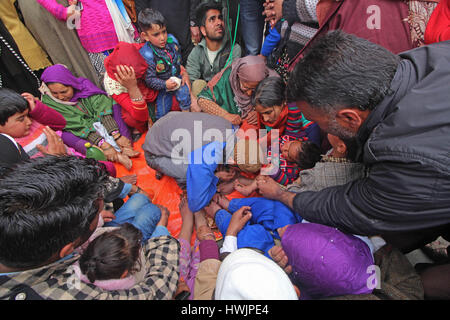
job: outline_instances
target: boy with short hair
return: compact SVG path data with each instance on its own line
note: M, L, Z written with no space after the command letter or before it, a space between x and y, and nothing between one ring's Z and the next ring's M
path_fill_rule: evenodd
M33 96L28 93L19 94L12 90L7 88L0 88L0 146L2 151L0 155L0 164L7 166L11 166L22 161L28 160L30 157L21 145L16 140L30 135L32 127L32 123L31 116L40 122L44 122L48 124L55 130L60 130L64 128L66 123L64 118L55 111L49 108L39 101L35 101ZM47 148L38 143L35 147L39 151L54 155L65 154L66 152L63 142L60 138L53 130L48 127L44 127L43 132L47 138L48 144Z
M159 91L156 101L156 119L161 118L171 110L173 97L174 94L182 111L189 111L191 104L189 82L189 76L181 64L182 60L178 40L172 35L167 33L166 26L166 22L164 16L158 11L150 8L146 8L139 13L138 22L141 32L139 37L147 43L140 49L140 53L148 64L148 68L145 78L146 85L150 88Z

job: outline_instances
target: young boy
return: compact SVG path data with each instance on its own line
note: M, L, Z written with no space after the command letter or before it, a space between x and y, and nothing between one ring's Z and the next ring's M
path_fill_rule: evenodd
M25 93L21 95L10 89L6 88L0 88L0 146L2 151L0 154L0 164L10 166L30 158L21 145L14 140L30 135L32 124L31 115L38 121L44 119L49 120L53 129L60 130L65 127L65 122L64 118L48 107L40 102L35 100L31 94ZM49 127L46 127L42 130L46 137L48 143L47 148L37 143L36 149L47 154L59 155L66 154L65 146L59 136Z
M342 185L354 180L362 178L365 176L366 172L365 166L363 164L352 161L353 155L356 149L350 142L345 142L334 135L328 134L328 140L332 148L327 154L323 155L318 163L311 169L301 171L298 179L292 184L287 186L288 190L293 192L314 191L318 191L331 186Z
M146 85L150 88L159 91L156 101L156 119L161 118L171 110L173 98L174 94L179 104L182 111L189 111L191 103L189 85L189 77L187 73L181 65L182 61L179 44L175 37L167 32L165 19L159 11L147 8L139 13L138 20L138 24L141 30L140 37L147 43L140 49L140 53L148 64L148 68L145 78Z

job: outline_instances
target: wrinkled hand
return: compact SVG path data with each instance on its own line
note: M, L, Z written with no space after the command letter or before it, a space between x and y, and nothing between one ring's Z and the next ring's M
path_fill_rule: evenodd
M251 211L251 207L247 206L244 206L240 208L240 209L233 213L227 230L226 235L236 236L240 232L247 222L251 219L252 215Z
M252 125L257 125L258 123L258 113L256 111L252 111L250 112L249 112L246 118L247 122Z
M45 147L39 144L36 147L41 153L51 155L60 156L67 155L67 151L65 146L61 138L56 134L57 133L47 126L43 129L43 131L47 138L48 143L49 144Z
M137 87L137 81L134 69L133 67L124 65L118 65L116 68L116 73L114 73L114 75L118 82L123 86L129 90L132 88Z
M271 178L267 176L260 175L256 177L257 184L259 191L260 194L264 197L269 199L276 200L280 198L282 191L282 190L279 184L277 183Z
M28 93L24 92L26 93L22 93L21 96L25 98L27 100L30 110L30 112L33 111L36 105L36 101L39 99L35 97L32 94Z
M229 113L223 117L234 125L240 125L242 121L241 117L239 115L233 114L229 114Z

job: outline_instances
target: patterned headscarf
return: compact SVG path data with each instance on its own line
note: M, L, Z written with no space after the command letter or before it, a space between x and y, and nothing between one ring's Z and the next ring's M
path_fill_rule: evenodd
M245 117L251 109L251 97L242 92L239 80L246 82L259 82L268 76L279 76L274 70L268 68L263 57L259 56L247 56L235 60L232 64L231 68L232 68L229 79L234 95L234 99L237 105L242 112L242 116Z

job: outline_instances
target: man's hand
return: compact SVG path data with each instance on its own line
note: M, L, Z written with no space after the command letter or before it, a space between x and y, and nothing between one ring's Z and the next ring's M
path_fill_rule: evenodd
M236 237L239 232L240 232L247 222L251 219L252 215L251 211L251 207L247 206L244 206L240 208L240 209L233 213L227 230L226 235L232 236Z
M43 131L47 138L48 143L47 147L45 147L39 144L36 147L41 153L51 155L60 156L67 155L66 147L65 146L61 138L56 134L57 133L47 126L43 129Z
M278 200L280 198L283 191L279 185L278 183L277 183L271 178L267 176L260 175L256 177L257 184L259 191L259 192L263 197L274 200Z

